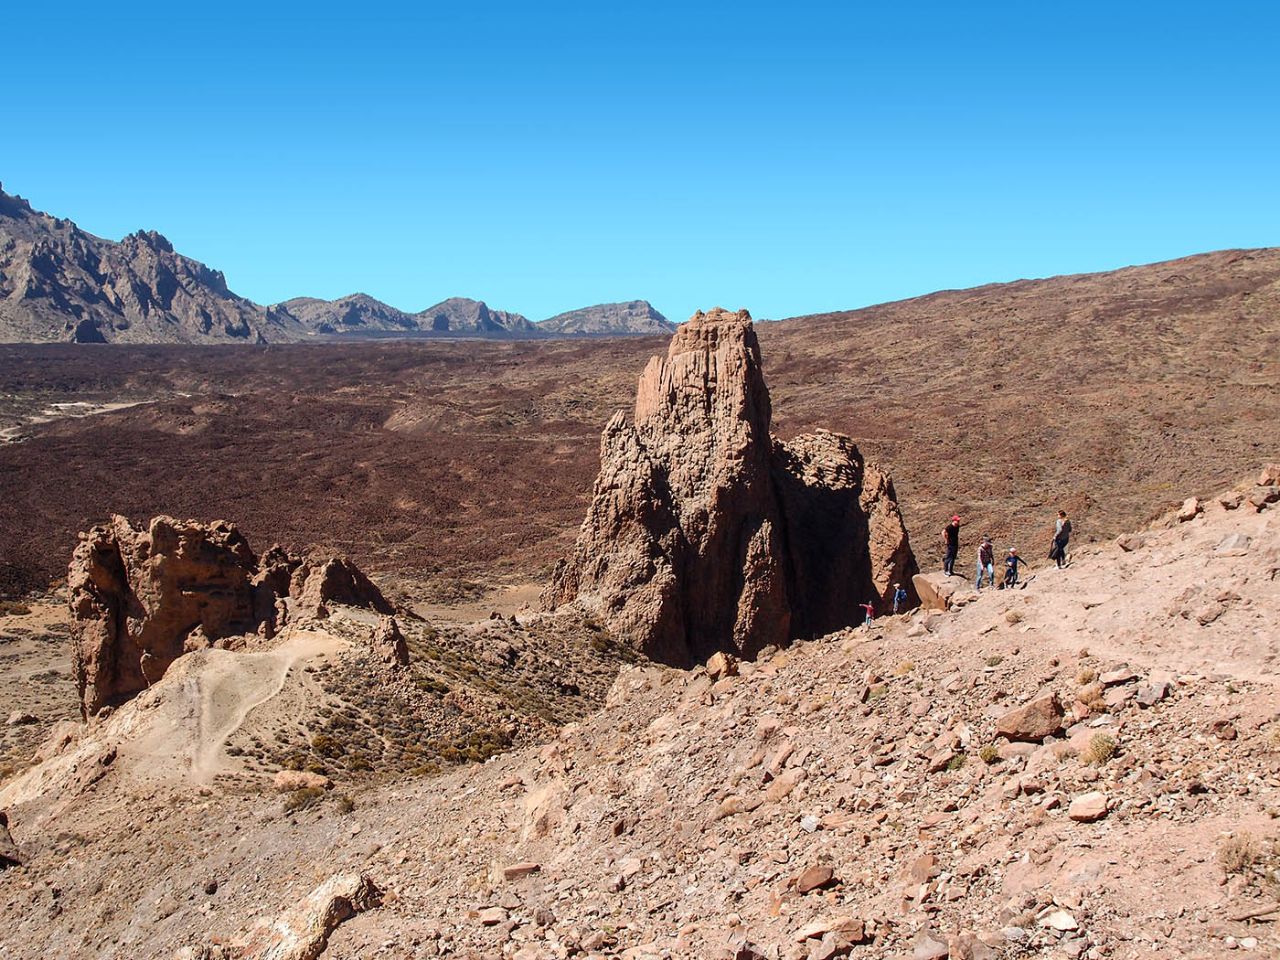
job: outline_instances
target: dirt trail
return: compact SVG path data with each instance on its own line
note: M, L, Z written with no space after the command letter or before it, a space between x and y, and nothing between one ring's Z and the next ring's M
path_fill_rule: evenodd
M331 634L297 631L278 647L260 653L234 654L218 658L199 678L199 713L197 729L201 732L192 747L190 776L195 783L206 783L237 766L223 753L227 743L253 713L261 708L267 710L284 688L295 664L320 656L335 653L348 644Z

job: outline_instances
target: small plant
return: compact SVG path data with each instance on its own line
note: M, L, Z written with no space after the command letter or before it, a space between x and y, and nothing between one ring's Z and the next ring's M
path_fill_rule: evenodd
M1087 706L1094 713L1106 713L1108 706L1104 697L1104 690L1103 685L1095 680L1089 684L1080 688L1076 694L1076 698Z
M289 813L295 813L313 806L324 794L323 788L315 787L303 787L288 794L284 801L284 812Z
M1020 610L1011 609L1005 612L1005 619L1010 625L1015 625L1023 621L1024 617Z
M353 798L347 794L339 794L335 800L335 806L338 812L345 815L351 813L355 808L355 804Z
M967 758L964 753L957 753L947 763L945 769L949 772L954 772L963 768L966 762Z
M1087 667L1080 670L1076 676L1076 683L1080 686L1086 686L1093 683L1097 678L1097 674L1096 670Z
M990 667L994 667L997 666L1003 662L1003 656L998 654L994 654L987 657L985 661L986 665Z
M1254 864L1261 855L1260 846L1252 834L1242 831L1227 839L1218 850L1217 861L1225 874L1230 875L1242 873Z
M1100 766L1108 761L1115 755L1117 748L1116 740L1110 735L1103 733L1098 733L1091 738L1088 745L1081 755L1081 759L1090 764Z
M23 602L15 601L0 600L0 616L26 616L31 614L31 608Z
M997 747L993 744L987 744L982 747L978 753L979 758L985 763L989 765L993 764L999 761L1000 755Z
M911 661L903 661L895 668L895 675L900 676L906 676L915 670L915 664Z

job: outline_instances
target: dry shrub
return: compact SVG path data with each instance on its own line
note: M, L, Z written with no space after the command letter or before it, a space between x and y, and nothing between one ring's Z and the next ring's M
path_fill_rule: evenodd
M1021 611L1014 609L1009 609L1004 615L1006 622L1012 625L1015 625L1023 621L1024 617Z
M1098 733L1091 738L1088 745L1081 755L1081 759L1090 764L1099 766L1105 763L1115 755L1117 748L1117 741L1111 736L1104 733Z
M1093 683L1097 678L1097 672L1091 668L1083 668L1076 674L1076 681L1079 686L1087 686Z
M1077 691L1076 696L1079 701L1085 703L1093 713L1106 712L1107 706L1104 696L1104 686L1095 680Z
M319 801L324 796L324 789L317 787L305 787L290 792L285 798L283 806L286 813L292 813L307 809Z
M1255 837L1246 831L1242 831L1228 838L1219 848L1217 856L1219 865L1226 875L1243 873L1257 861L1261 855L1261 846Z

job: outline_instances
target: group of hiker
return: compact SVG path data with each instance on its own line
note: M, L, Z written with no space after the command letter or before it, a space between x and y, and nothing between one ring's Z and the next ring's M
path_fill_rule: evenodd
M1004 573L1002 582L997 586L995 570L995 549L991 536L983 534L977 550L977 573L975 588L980 591L985 581L988 587L1006 589L1016 587L1020 579L1022 559L1015 547L1010 547L1004 559ZM1060 569L1069 565L1067 550L1073 526L1065 510L1059 510L1055 523L1055 531L1048 555ZM956 576L954 568L959 555L961 520L960 515L953 515L942 531L944 555L943 570L946 576ZM902 583L895 583L892 601L892 613L896 615L906 606L910 595ZM875 603L862 603L865 614L864 626L869 627L873 621L875 613Z
M1072 526L1065 510L1059 510L1055 523L1055 530L1048 555L1060 569L1069 564L1067 549L1070 541ZM983 535L977 551L977 575L974 588L981 591L985 579L989 587L996 587L995 568L995 549L990 535ZM943 568L945 576L955 576L954 568L959 551L961 520L960 515L954 515L942 531L944 554ZM1000 588L1010 588L1018 585L1022 560L1016 548L1010 547L1004 559L1004 576Z

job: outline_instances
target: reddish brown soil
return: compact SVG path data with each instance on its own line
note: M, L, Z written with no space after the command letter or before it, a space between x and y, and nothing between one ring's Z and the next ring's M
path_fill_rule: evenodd
M62 574L77 531L115 511L141 519L157 513L236 520L254 543L321 544L350 554L370 568L449 586L469 578L538 577L569 544L582 516L597 466L597 437L610 413L631 404L636 379L649 356L664 349L662 338L581 342L408 342L239 347L1 347L0 419L53 402L155 400L152 404L34 426L24 442L0 445L0 590L40 586ZM966 537L985 531L1032 554L1045 548L1045 528L1060 504L1072 512L1079 539L1101 539L1133 527L1190 492L1212 492L1280 450L1280 250L1226 252L1112 273L977 288L856 311L763 325L760 332L778 432L786 436L821 425L845 432L892 471L923 566L936 560L936 530L954 509L969 521Z

